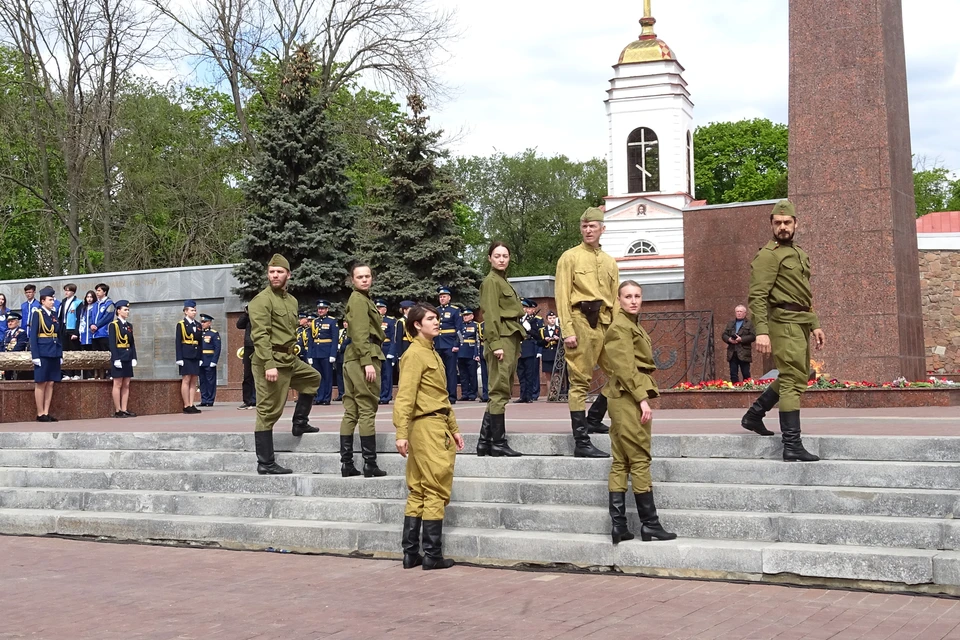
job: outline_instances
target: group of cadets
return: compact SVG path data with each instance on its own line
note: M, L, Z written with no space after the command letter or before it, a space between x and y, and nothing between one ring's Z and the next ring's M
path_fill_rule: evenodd
M174 330L176 363L181 377L181 395L183 403L183 414L200 414L200 410L195 404L194 397L199 384L201 407L211 407L215 404L217 389L217 367L221 355L222 339L218 331L212 328L215 318L207 314L200 314L198 323L197 304L193 299L184 300L183 319L178 322Z

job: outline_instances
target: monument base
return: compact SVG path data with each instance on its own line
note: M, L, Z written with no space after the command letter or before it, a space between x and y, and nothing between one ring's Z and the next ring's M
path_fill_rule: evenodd
M112 380L80 380L55 383L50 413L60 420L91 419L112 417L114 413L112 398ZM134 378L131 382L128 410L139 415L149 415L181 413L183 406L180 394L180 380L161 379L141 380ZM35 421L36 413L34 394L35 384L30 381L2 381L0 385L0 423Z
M826 408L854 408L859 409L946 406L960 406L960 388L920 388L916 389L837 389L809 390L803 394L801 402L803 409ZM669 391L661 391L661 397L651 403L655 409L719 409L748 408L761 393L757 391Z

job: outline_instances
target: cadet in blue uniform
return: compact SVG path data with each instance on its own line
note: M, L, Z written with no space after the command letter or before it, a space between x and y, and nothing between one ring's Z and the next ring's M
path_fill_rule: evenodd
M36 292L37 288L35 284L27 284L24 288L24 292L26 300L20 307L20 315L25 327L29 339L32 313L36 310L40 308L40 304L36 297Z
M440 334L434 339L434 346L444 365L447 378L447 388L451 405L457 402L457 353L459 349L459 336L463 328L461 315L458 309L450 304L451 296L450 290L445 287L438 287L438 295L440 304L437 310L440 318Z
M313 360L312 365L321 375L321 382L313 401L313 405L329 405L332 397L334 366L336 362L339 333L337 320L329 315L330 303L322 299L317 301L317 317L311 324L310 330L311 334L309 357Z
M460 335L461 346L457 356L461 390L460 401L476 401L478 396L477 383L477 372L479 364L479 329L477 324L474 320L474 311L468 307L463 309L463 328Z
M21 315L19 312L10 310L6 314L6 328L3 340L3 348L5 352L19 352L26 351L29 346L29 342L26 331L20 327ZM4 373L4 379L9 380L13 380L20 379L20 371L8 371Z
M347 347L351 341L347 333L347 322L344 318L343 325L339 332L338 343L338 348L336 358L336 371L338 394L337 401L342 402L345 394L344 383L344 374L343 369L345 352Z
M181 395L184 407L183 414L196 414L201 412L194 404L194 392L197 388L202 354L200 345L202 333L200 326L195 320L197 315L196 302L192 300L184 300L184 317L176 326L175 332L176 360L182 380L181 385Z
M200 314L203 344L200 371L200 385L201 407L213 407L217 392L217 367L221 354L222 342L220 334L212 328L213 317L206 314Z
M90 324L90 330L92 334L93 351L109 351L109 339L108 335L109 325L115 318L115 306L109 295L110 286L105 283L100 283L95 286L96 301ZM103 377L104 372L98 371L96 377ZM109 377L109 369L105 374Z
M385 300L377 299L375 303L382 319L381 328L386 336L381 347L385 358L381 371L381 387L379 401L381 405L389 404L392 399L393 393L394 367L396 362L397 345L396 341L397 319L387 315L387 305Z
M524 403L534 402L539 398L540 388L540 367L539 360L541 356L540 329L543 325L543 321L536 313L537 305L535 301L526 298L521 301L525 314L520 323L525 333L521 342L517 370L520 387L520 398L515 402Z
M137 366L137 355L133 327L127 320L130 312L129 301L125 300L116 301L115 310L115 318L108 328L109 345L112 365L111 374L113 381L112 398L115 411L114 418L136 417L137 414L127 411L130 388L130 380L134 377L133 368Z
M479 401L485 403L489 402L488 389L489 375L484 353L484 322L478 323L478 348L481 385Z
M405 329L405 322L410 310L417 303L407 300L405 300L400 303L401 316L396 323L396 327L394 339L397 367L403 355L410 346L413 339Z
M30 318L30 328L29 337L32 360L34 365L35 399L39 422L54 422L59 421L49 413L52 399L54 383L61 381L62 347L60 335L60 323L54 310L55 290L51 287L46 287L39 292L40 309L34 311Z

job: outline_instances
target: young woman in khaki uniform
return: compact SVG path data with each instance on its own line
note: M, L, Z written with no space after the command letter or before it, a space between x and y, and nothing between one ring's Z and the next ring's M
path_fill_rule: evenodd
M517 368L519 350L524 331L519 320L524 314L519 296L505 277L510 260L510 251L504 242L495 241L489 246L488 259L492 267L481 285L480 297L484 326L484 354L489 374L489 401L482 422L477 447L477 456L506 456L513 457L522 455L509 447L505 432L505 408L510 399L513 383Z
M424 570L448 568L454 564L452 560L444 559L442 553L442 529L445 507L450 501L456 452L462 450L464 445L451 405L447 388L445 367L432 342L441 331L437 310L428 304L417 304L410 311L405 321L407 332L413 338L410 346L401 358L400 378L393 414L398 452L406 458L406 480L409 492L406 504L402 538L404 554L403 565L406 570L422 564ZM421 523L423 530L423 557L419 552Z
M608 478L609 510L612 521L612 544L635 538L627 527L625 498L629 474L641 523L640 535L643 541L676 539L676 534L665 531L659 521L653 495L650 471L652 412L648 401L660 395L652 374L656 370L650 337L638 322L642 300L642 289L636 282L629 280L620 284L618 293L619 309L604 336L602 366L609 379L602 392L608 399L608 409L611 420L610 435L613 460Z

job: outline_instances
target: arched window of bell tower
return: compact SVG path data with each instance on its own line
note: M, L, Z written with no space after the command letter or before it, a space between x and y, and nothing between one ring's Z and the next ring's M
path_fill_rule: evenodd
M627 141L628 187L630 193L641 193L660 191L659 148L657 134L651 129L642 127L636 129L629 134Z

